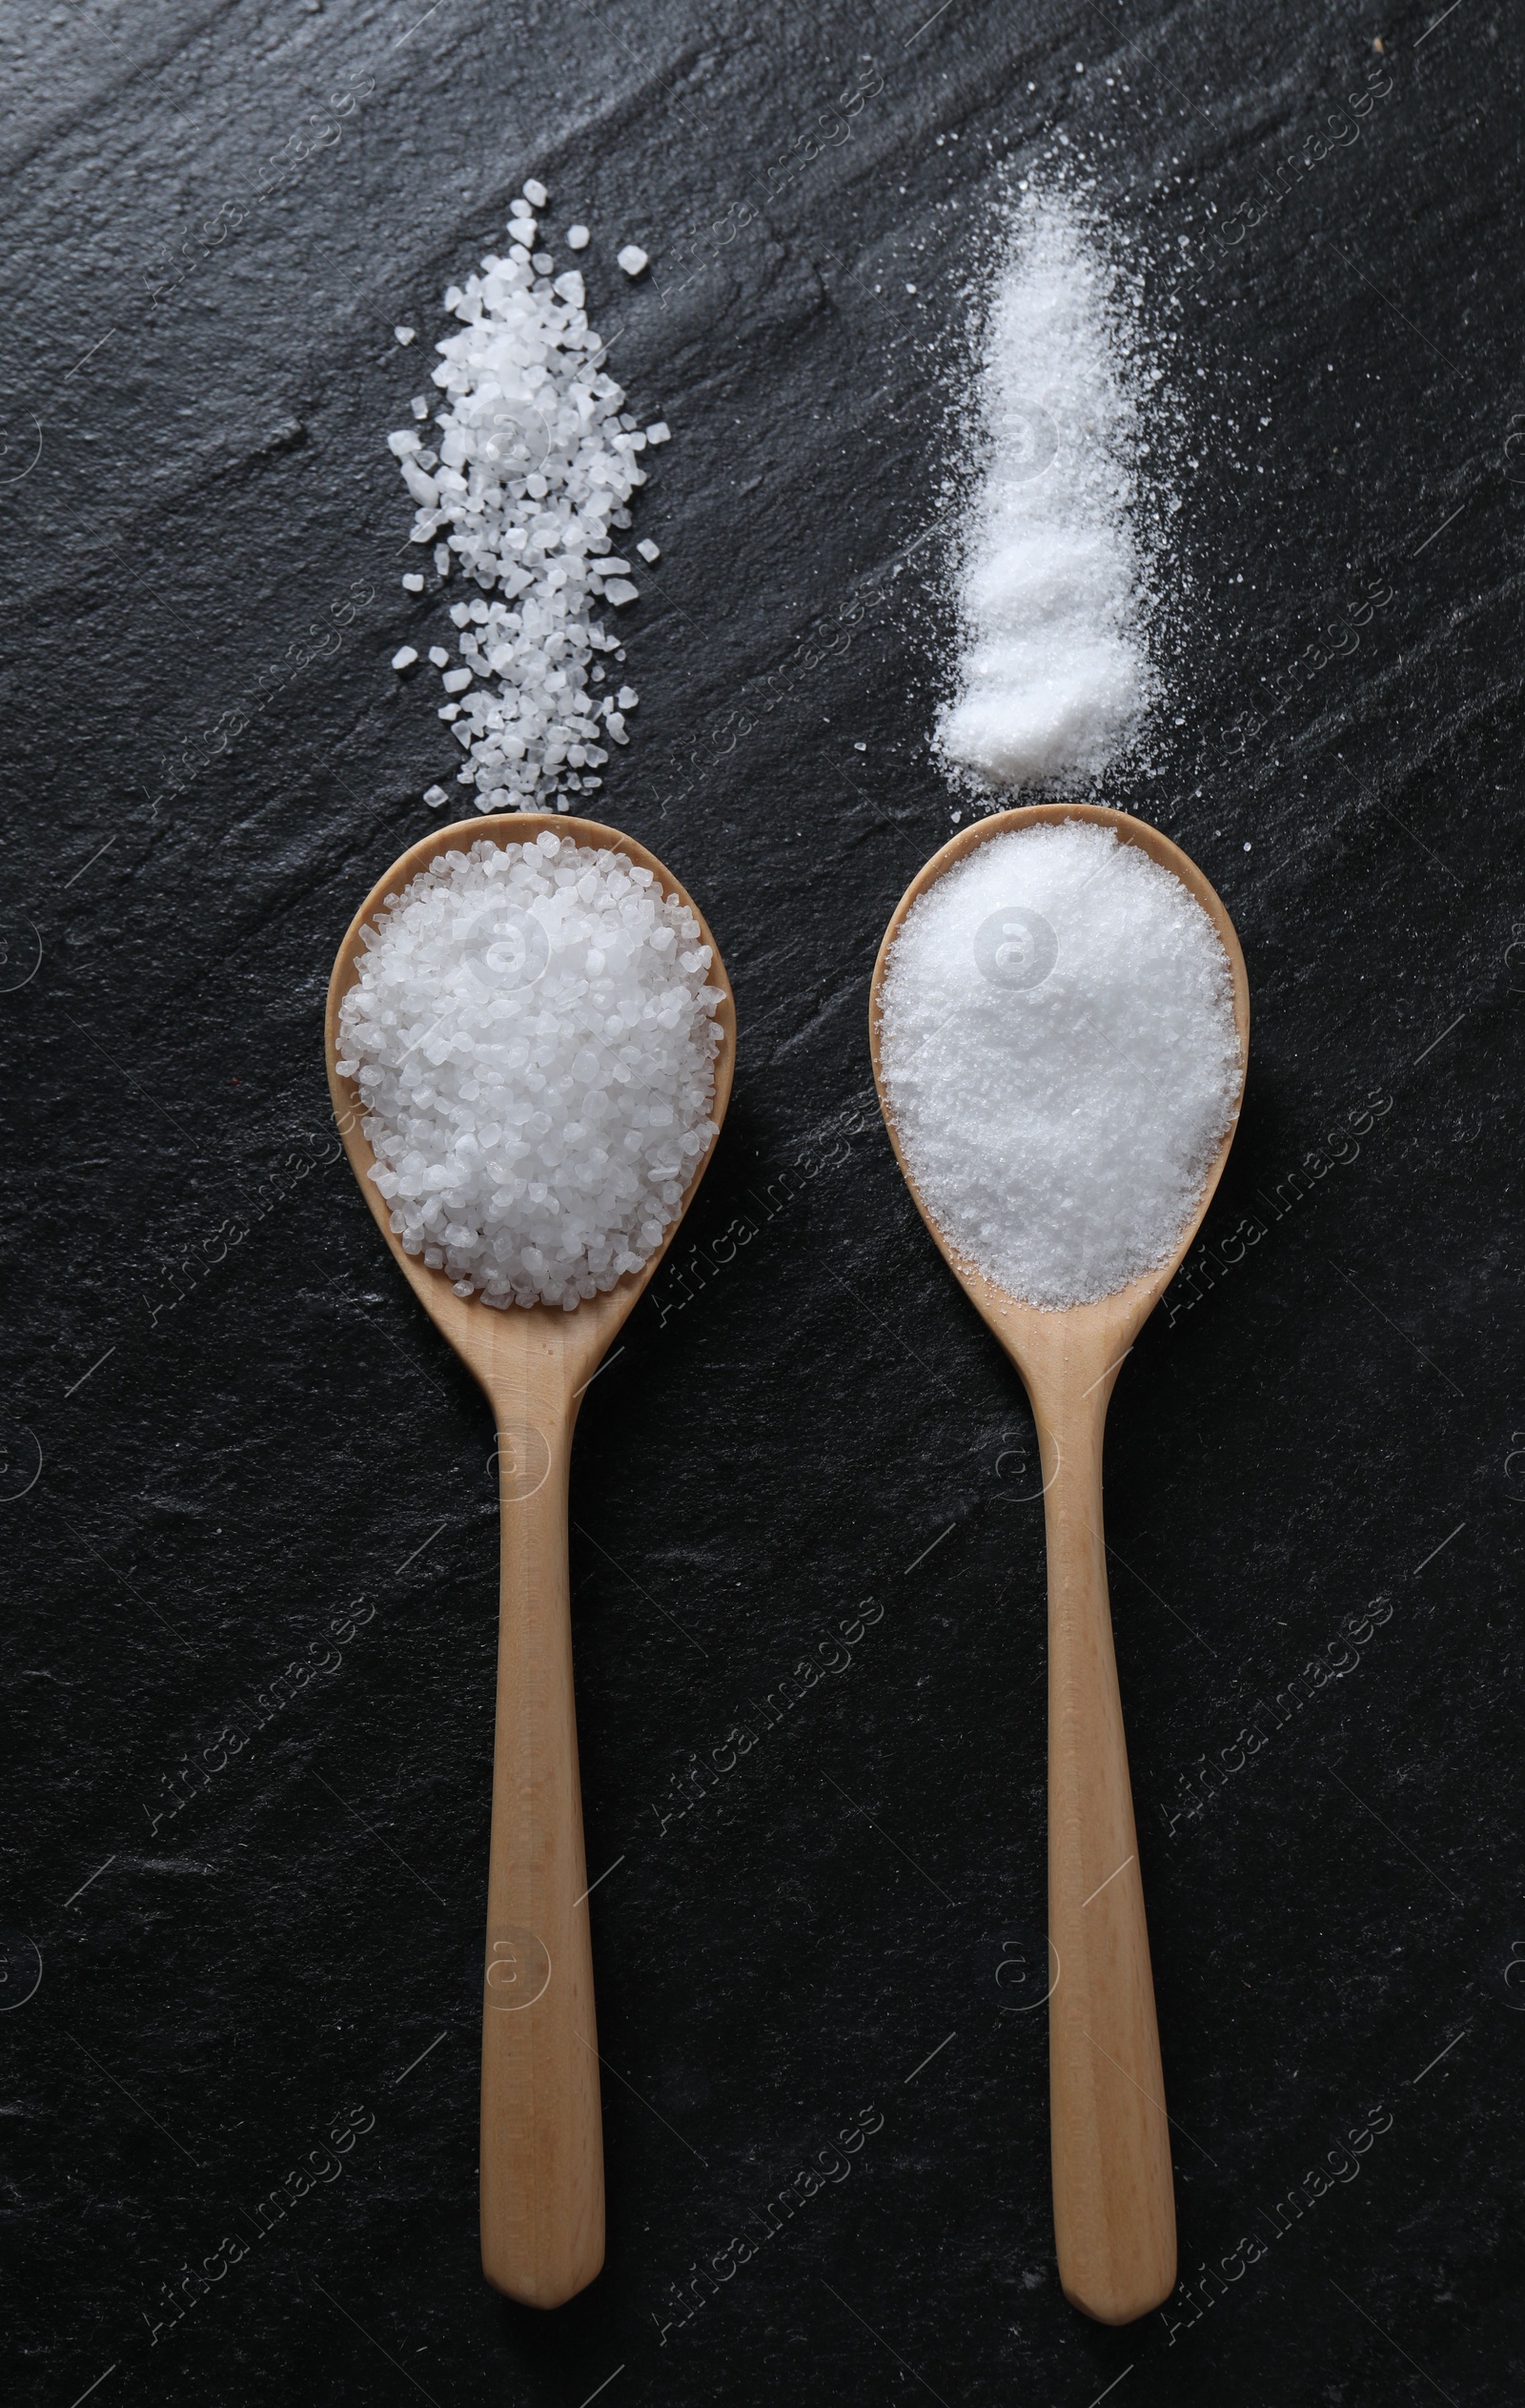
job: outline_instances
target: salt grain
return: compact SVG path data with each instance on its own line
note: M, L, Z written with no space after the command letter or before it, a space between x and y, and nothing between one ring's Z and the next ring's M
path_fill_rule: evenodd
M547 831L528 845L478 843L437 858L365 929L356 980L339 1010L339 1071L359 1085L376 1184L404 1249L491 1306L576 1305L645 1265L681 1212L683 1194L718 1130L711 1117L722 990L706 981L713 959L695 914L617 850L579 847Z
M892 1120L922 1199L953 1248L1008 1292L1047 1309L1101 1299L1170 1256L1194 1211L1212 1159L1235 1112L1242 1070L1228 959L1209 915L1176 877L1096 822L1064 821L991 836L938 880L912 906L889 953L882 985L881 1068Z
M580 223L568 228L566 234L567 244L573 251L581 251L587 247L591 239L590 229Z
M570 798L598 790L609 755L603 739L624 743L612 702L591 691L592 662L620 649L594 614L600 601L620 609L638 598L628 561L612 550L611 531L630 527L630 500L646 477L636 457L648 440L623 412L626 396L604 371L604 346L588 323L582 278L574 269L552 280L550 254L529 252L537 228L523 213L540 187L528 183L509 228L516 241L508 258L487 254L480 271L444 296L464 328L440 343L434 381L443 399L433 425L404 427L387 439L417 506L412 541L431 544L437 572L463 571L478 598L453 610L463 667L445 674L446 690L462 698L449 724L463 756L456 777L481 811L570 807Z
M962 637L955 694L938 715L935 743L952 775L989 790L1044 783L1072 788L1096 778L1134 733L1155 688L1147 642L1149 576L1135 484L1144 383L1132 300L1095 226L1064 194L1033 191L1019 207L986 310L970 414L972 441L980 472L964 519L957 597Z
M640 275L648 264L647 255L637 245L627 244L617 253L617 262L628 276L633 278Z

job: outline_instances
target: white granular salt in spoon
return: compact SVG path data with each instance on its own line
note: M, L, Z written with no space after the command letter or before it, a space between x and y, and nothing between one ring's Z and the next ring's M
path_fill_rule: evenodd
M985 309L968 427L979 470L963 517L956 595L960 627L957 689L938 714L934 744L950 774L986 791L1037 785L1076 787L1095 778L1135 732L1154 687L1147 640L1149 561L1135 482L1143 397L1153 378L1143 366L1131 298L1091 225L1065 194L1031 192L1015 214Z
M523 846L482 842L438 856L363 933L358 979L340 1006L337 1071L359 1084L376 1183L404 1249L491 1306L576 1305L642 1267L660 1245L718 1128L711 1117L722 990L706 980L713 957L694 912L618 850L580 847L548 831Z
M623 407L625 393L604 371L604 344L589 324L582 275L574 267L557 275L533 210L545 206L544 187L529 183L509 222L510 247L444 296L463 329L440 341L433 380L443 398L430 430L428 397L414 400L415 423L390 435L389 444L417 507L411 540L430 545L440 576L461 570L477 590L449 613L459 634L460 664L443 677L447 699L438 711L466 755L457 774L480 811L569 807L567 797L599 789L609 745L628 743L625 716L639 697L602 693L602 656L625 657L598 614L634 602L639 592L614 537L632 524L628 502L646 478L639 459L649 439ZM448 798L437 784L423 798L436 807Z
M921 1199L953 1248L1009 1294L1047 1309L1100 1300L1169 1258L1188 1225L1236 1105L1242 1072L1229 961L1209 914L1177 878L1103 825L1075 819L992 835L937 880L913 904L889 952L881 987L880 1066L893 1124Z

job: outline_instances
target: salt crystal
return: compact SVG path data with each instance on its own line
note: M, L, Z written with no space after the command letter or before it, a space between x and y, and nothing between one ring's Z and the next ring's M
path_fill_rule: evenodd
M628 276L633 278L640 275L648 264L647 254L637 245L628 243L617 253L617 262Z
M591 239L590 229L580 223L567 228L566 240L569 247L575 251L581 251L587 247Z
M401 579L402 588L411 593L420 593L424 587L424 577L419 573L404 573Z
M444 678L451 700L438 713L460 746L457 779L482 811L566 806L565 796L596 789L607 754L593 741L591 677L594 655L623 652L592 616L601 599L614 610L638 598L629 561L613 552L610 531L630 527L630 503L646 476L634 456L668 429L641 430L606 368L600 339L588 326L582 279L575 269L551 282L537 280L532 269L554 262L516 242L511 257L486 255L479 274L447 289L446 300L463 325L440 344L433 380L442 399L433 428L409 426L391 439L400 471L418 506L411 541L428 545L440 577L462 571L478 600L452 607L463 665ZM534 239L534 225L517 202L510 232Z
M392 658L391 666L396 671L401 671L412 665L419 658L416 648L410 645L402 645Z
M660 550L656 543L649 539L641 539L635 547L640 556L649 563L654 562L661 558Z
M1077 819L993 835L935 882L913 905L892 945L882 984L881 1067L890 1114L923 1203L954 1249L1008 1292L1049 1310L1103 1298L1170 1257L1195 1211L1209 1169L1234 1113L1242 1071L1228 959L1209 915L1175 876L1106 826Z
M443 668L448 665L450 655L444 647L437 645L430 647L428 655L431 663L437 667Z
M935 743L952 775L986 789L1019 789L1035 782L1074 788L1095 778L1132 736L1155 688L1147 640L1149 566L1134 485L1145 385L1132 300L1096 229L1068 196L1033 190L1021 203L986 309L971 414L980 431L982 475L964 520L957 598L961 630L957 691L938 714Z
M535 179L526 179L522 188L524 197L535 210L543 210L548 203L549 195L545 187Z
M643 1267L681 1211L682 1194L717 1133L711 1117L721 990L706 980L712 958L693 912L617 851L577 847L546 830L531 845L479 843L436 859L377 917L338 1015L341 1068L359 1084L376 1183L405 1250L490 1305L575 1305Z
M398 325L394 328L395 337L398 344L405 347L412 344L416 337L416 330L410 326Z
M670 430L665 421L657 421L645 429L648 445L658 446L670 440Z

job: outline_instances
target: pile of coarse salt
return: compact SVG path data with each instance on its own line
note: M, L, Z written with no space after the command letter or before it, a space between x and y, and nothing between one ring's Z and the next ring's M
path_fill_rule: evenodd
M934 744L950 774L985 792L1037 784L1075 789L1095 778L1134 733L1155 688L1146 636L1150 583L1145 526L1135 488L1143 397L1160 374L1143 367L1132 299L1093 229L1068 196L1032 190L1016 211L982 320L978 371L969 399L970 436L979 470L963 519L957 588L960 633L956 693L939 710Z
M614 551L610 531L630 527L629 499L646 478L638 456L669 439L661 420L640 430L620 388L603 370L604 345L588 324L582 275L575 266L558 275L535 216L549 195L531 181L509 221L510 247L444 296L463 330L440 341L433 381L445 398L429 429L430 397L413 400L414 423L388 438L417 507L412 541L431 544L439 575L459 567L479 593L452 606L460 658L454 667L442 644L429 650L448 696L439 712L467 756L457 775L481 811L570 807L566 797L599 788L609 744L628 742L625 717L640 698L627 684L600 694L607 671L596 656L626 657L595 611L636 600L630 561ZM404 643L392 662L400 672L417 661L417 648ZM566 239L580 253L590 240L585 227L572 226ZM423 591L423 575L411 571L401 582L413 593ZM649 540L635 547L650 562L660 555ZM448 799L436 785L423 797L434 806Z
M693 911L619 850L580 847L547 830L527 845L478 843L437 858L363 930L358 978L340 1007L338 1071L358 1081L376 1183L405 1249L492 1306L575 1305L643 1265L659 1246L717 1129L711 1117L722 990L706 982L713 956Z
M1074 819L994 834L932 884L910 908L889 953L881 988L880 1066L892 1121L923 1203L956 1251L1009 1293L1044 1308L1100 1300L1169 1257L1193 1214L1217 1148L1234 1116L1243 1074L1228 958L1209 914L1177 878L1104 825Z

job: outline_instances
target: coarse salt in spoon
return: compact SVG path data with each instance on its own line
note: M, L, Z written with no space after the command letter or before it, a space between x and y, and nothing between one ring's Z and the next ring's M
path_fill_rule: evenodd
M1048 1908L1052 2178L1059 2271L1067 2298L1101 2322L1127 2323L1169 2296L1177 2264L1171 2167L1146 1920L1110 1620L1101 1504L1106 1410L1124 1357L1191 1243L1222 1174L1242 1095L1249 1030L1248 980L1233 926L1212 888L1180 848L1139 820L1100 806L1047 805L996 813L961 832L925 865L893 914L874 968L869 1034L880 1101L900 1167L938 1247L1020 1371L1035 1418L1044 1478L1048 1575Z
M570 1445L580 1399L674 1236L707 1165L729 1095L735 1057L735 1004L711 934L684 891L650 852L609 827L558 814L510 813L443 828L411 847L372 889L341 944L329 988L325 1040L331 1092L345 1149L382 1235L417 1298L482 1386L496 1417L501 1519L501 1601L483 2017L480 2158L481 2254L487 2279L526 2305L558 2307L599 2274L605 2247L601 2121L573 1683L567 1532ZM550 1235L559 1215L588 1233L582 1269L558 1262ZM498 1113L473 1147L459 1143L461 1089L470 1107ZM402 1039L388 996L405 995L420 1014L418 1036ZM420 1018L430 979L445 982L444 1016L433 1030ZM376 1107L406 1094L404 1132L384 1126ZM572 1101L559 1122L542 1108L549 1077ZM419 1217L438 1193L443 1234ZM443 967L439 929L462 930ZM427 1167L429 1138L444 1145L444 1165ZM379 945L399 964L387 986Z

